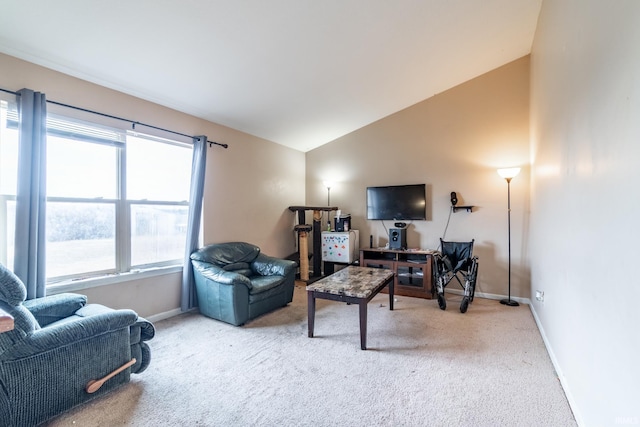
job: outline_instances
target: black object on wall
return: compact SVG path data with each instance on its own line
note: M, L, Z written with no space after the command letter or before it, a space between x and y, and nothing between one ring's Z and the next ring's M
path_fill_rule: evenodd
M406 228L393 228L389 230L389 248L392 249L402 250L407 248L406 235Z
M458 200L457 193L455 192L451 192L450 195L451 203L453 212L457 212L459 210L465 210L468 212L472 212L474 207L474 206L470 205L462 206L457 206Z

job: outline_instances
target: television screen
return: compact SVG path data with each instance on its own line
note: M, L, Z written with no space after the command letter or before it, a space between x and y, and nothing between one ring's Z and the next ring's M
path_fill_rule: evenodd
M426 205L425 184L416 184L414 185L406 185L375 187L367 187L367 219L372 220L426 220Z

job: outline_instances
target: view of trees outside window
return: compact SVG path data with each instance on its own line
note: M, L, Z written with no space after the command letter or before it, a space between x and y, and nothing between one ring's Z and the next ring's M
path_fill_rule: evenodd
M115 204L60 202L48 202L46 210L47 223L46 228L47 241L46 246L46 264L47 278L65 277L98 272L116 272Z
M116 248L116 207L118 202L118 165L121 147L84 141L80 139L58 136L49 131L47 142L46 269L48 279L60 278L82 274L101 272L117 273Z
M184 253L187 221L192 149L191 145L168 140L115 130L107 130L120 139L115 141L102 140L94 136L101 131L98 126L56 117L54 125L48 127L47 148L46 265L48 282L126 272L134 269L165 265L181 264ZM0 247L0 262L13 266L13 251L18 140L17 130L8 126L5 114L0 125L0 224L3 243Z
M188 210L188 206L139 205L131 204L131 248L131 263L135 266L145 265L170 260L180 259L184 257L185 245L185 238Z
M184 258L191 170L192 146L188 145L142 137L130 134L127 138L126 178L127 182L126 189L129 206L131 230L131 266L141 266Z

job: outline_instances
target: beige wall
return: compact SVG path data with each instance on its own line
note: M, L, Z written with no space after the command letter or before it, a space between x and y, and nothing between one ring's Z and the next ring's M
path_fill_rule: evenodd
M141 316L147 318L156 316L165 317L169 315L179 314L180 296L180 284L183 274L179 272L118 283L112 285L98 286L81 290L77 292L87 296L89 302L99 303L115 309L133 309Z
M228 150L218 147L208 149L203 220L204 243L238 240L248 241L257 245L266 253L277 256L286 256L295 251L295 240L293 232L294 216L286 207L304 203L305 157L301 152L137 98L23 61L0 53L0 88L16 91L24 87L46 93L47 99L142 122L190 135L207 135L210 140L229 144ZM164 278L146 279L138 283L109 286L84 292L98 302L104 301L116 306L126 306L136 309L141 315L148 316L179 307L179 275L174 274ZM102 119L93 115L85 115L49 104L49 111L100 121L109 125L130 129L128 123ZM136 127L139 132L154 132L142 127Z
M478 292L506 296L508 289L507 183L495 173L498 167L520 166L524 169L512 182L512 295L528 298L530 294L529 268L526 249L528 241L529 157L529 56L520 59L390 116L307 153L307 204L327 205L327 191L321 182L329 178L336 183L331 190L331 204L352 215L353 228L360 230L360 245L369 247L369 235L373 236L374 246L384 246L388 241L387 229L393 227L394 221L366 221L366 186L426 183L427 187L427 221L413 221L407 233L408 247L436 249L449 219L451 190L458 193L459 205L475 205L473 212L459 211L451 215L446 240L475 239L475 253L480 257Z
M533 307L577 419L586 427L640 424L640 368L638 362L640 350L640 309L640 288L635 274L639 258L640 229L638 225L640 168L640 50L640 2L633 0L609 2L598 0L544 1L531 56L531 125L532 143L531 252L532 288L545 291L544 303L533 300Z

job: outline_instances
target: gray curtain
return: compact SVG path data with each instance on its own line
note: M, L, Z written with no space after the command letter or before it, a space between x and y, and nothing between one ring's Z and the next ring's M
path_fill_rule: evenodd
M181 294L181 311L186 311L197 306L194 278L190 257L191 253L198 249L198 242L202 210L205 176L206 162L207 140L207 136L198 136L193 139L192 173L191 179L186 244L185 257L183 268L183 276Z
M14 273L21 279L27 288L27 299L42 297L46 295L45 246L46 169L46 99L44 94L27 89L23 89L18 92L19 130L18 175L16 203L16 219Z

